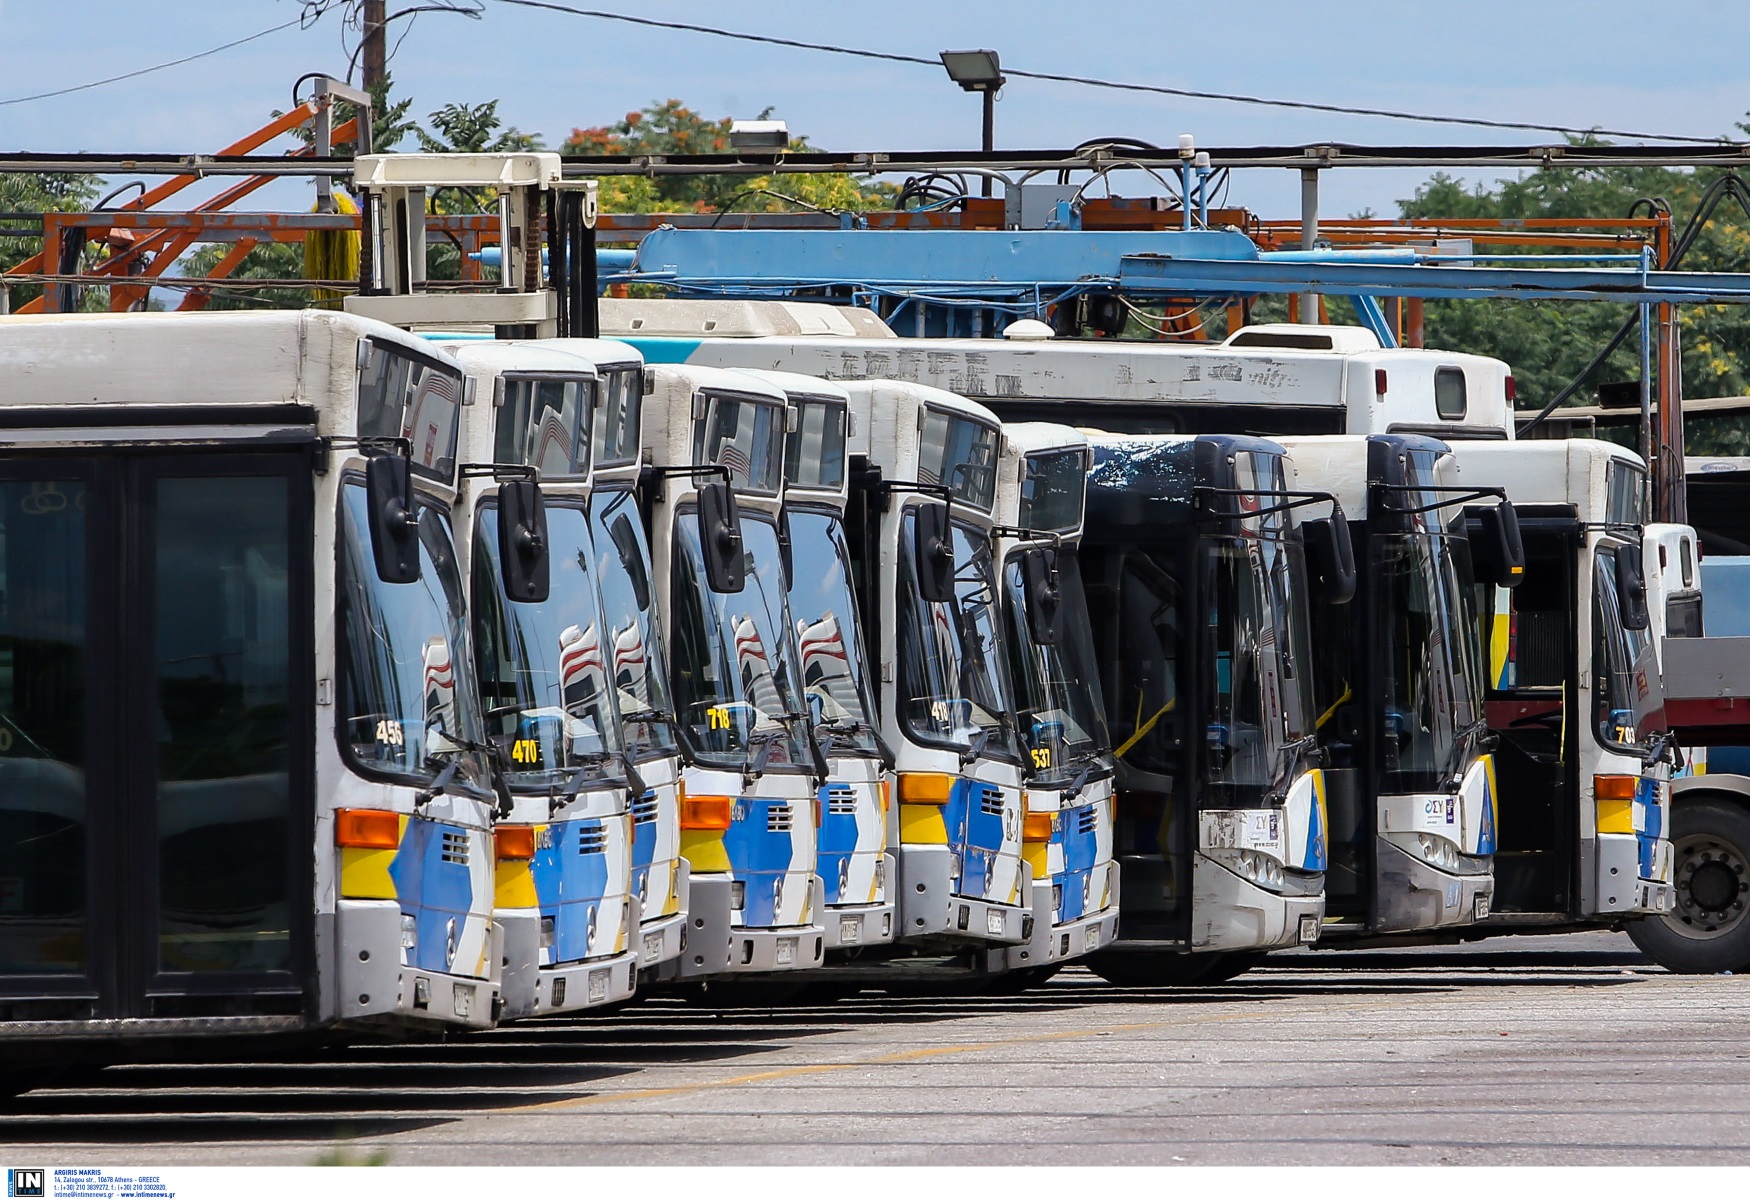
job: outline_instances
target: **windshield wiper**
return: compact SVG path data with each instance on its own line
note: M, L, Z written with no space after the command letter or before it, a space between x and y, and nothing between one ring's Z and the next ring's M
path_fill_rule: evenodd
M1077 799L1083 789L1087 786L1098 763L1098 757L1091 754L1084 757L1083 763L1078 772L1067 787L1063 790L1062 799L1066 801L1073 801Z
M673 724L675 720L673 714L665 710L653 708L646 708L628 713L621 714L620 719L623 724L636 723L656 723Z
M963 769L983 752L985 747L998 730L1004 727L980 727L977 733L970 739L966 748L960 752L959 758L960 766Z
M590 781L608 777L604 765L610 756L606 751L574 756L580 760L580 766L567 782L562 791L549 787L548 806L549 818L554 817L560 810L573 801Z
M503 752L496 744L488 743L484 744L461 738L440 731L441 736L452 745L447 749L427 752L427 761L443 756L447 761L432 782L415 795L415 807L423 806L443 794L455 778L461 765L461 752L484 754L493 768L490 772L491 786L497 801L497 818L506 819L513 810L513 803L505 777Z
M816 730L827 734L830 739L854 739L857 735L865 733L878 740L878 731L869 723L860 719L836 720L820 723L815 726Z

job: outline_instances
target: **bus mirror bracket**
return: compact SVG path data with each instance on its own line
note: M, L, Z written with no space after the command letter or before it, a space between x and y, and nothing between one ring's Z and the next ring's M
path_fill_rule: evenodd
M708 585L712 591L721 594L737 594L744 590L746 566L741 523L732 484L733 478L729 467L720 463L647 468L645 473L660 493L661 480L672 477L716 477L712 482L697 485L699 533Z
M1321 598L1327 603L1339 605L1350 603L1356 593L1358 580L1350 529L1340 505L1332 498L1330 517L1301 522L1301 528L1308 555L1309 565L1321 590Z
M1024 561L1029 624L1034 642L1039 645L1055 645L1061 636L1062 616L1062 595L1057 564L1057 549L1041 547L1028 552Z
M464 477L492 477L497 483L498 514L497 529L501 584L506 599L518 603L544 603L550 595L550 564L546 510L537 469L531 465L494 463L490 464L462 464L460 474Z
M1640 547L1632 544L1620 548L1615 556L1620 617L1624 628L1633 631L1647 630L1650 623L1644 574L1639 557Z
M419 517L412 486L410 459L404 453L381 452L371 455L366 464L366 488L372 550L376 572L382 583L409 584L418 582L421 576L418 533Z
M1504 497L1497 505L1481 507L1476 515L1479 537L1473 545L1476 574L1480 581L1502 587L1514 588L1524 579L1525 554L1516 510Z
M503 588L507 599L521 603L543 604L550 596L551 572L545 504L539 483L533 477L502 481L498 489L499 507L498 536Z
M935 501L916 506L916 521L915 564L920 593L924 600L933 603L952 603L955 598L954 580L956 575L948 503Z
M727 480L715 480L699 487L699 532L704 555L707 581L712 591L721 594L737 594L745 588L745 559L741 526L734 493Z
M1021 559L1030 637L1036 645L1046 646L1055 645L1061 636L1062 622L1062 595L1058 564L1060 536L1054 532L1015 527L997 526L991 531L994 536L1015 538L1030 541L1050 540L1050 545L1031 547L1024 551Z
M883 497L899 492L914 492L935 498L933 502L916 506L916 540L914 546L914 567L920 597L928 603L951 603L956 599L955 584L956 570L951 529L952 489L943 484L895 480L872 482L872 486Z

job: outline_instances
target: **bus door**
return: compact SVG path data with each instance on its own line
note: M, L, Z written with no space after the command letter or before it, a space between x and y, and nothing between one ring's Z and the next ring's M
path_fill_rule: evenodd
M1182 697L1182 661L1192 653L1190 541L1180 544L1121 545L1084 542L1078 551L1116 763L1113 855L1121 863L1119 939L1189 943L1192 929L1192 876L1197 830L1189 789L1195 772L1191 734L1204 735L1193 723L1195 696Z
M277 1015L288 1025L313 1012L310 961L312 873L311 463L303 452L0 456L0 1021Z
M1499 821L1495 857L1496 888L1492 908L1501 913L1566 914L1574 900L1574 873L1577 867L1578 723L1587 720L1576 705L1578 655L1576 582L1581 530L1572 519L1535 517L1535 506L1519 507L1526 564L1523 582L1511 591L1478 584L1480 644L1488 649L1487 719L1499 741L1496 753Z

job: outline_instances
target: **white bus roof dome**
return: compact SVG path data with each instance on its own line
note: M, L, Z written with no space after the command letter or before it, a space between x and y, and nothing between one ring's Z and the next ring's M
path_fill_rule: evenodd
M1014 321L1002 329L1002 335L1004 339L1022 341L1041 341L1055 338L1055 330L1046 322L1029 318Z
M1310 325L1282 323L1246 326L1227 337L1221 345L1233 348L1258 349L1327 350L1339 353L1356 353L1382 349L1380 341L1370 330L1357 326Z

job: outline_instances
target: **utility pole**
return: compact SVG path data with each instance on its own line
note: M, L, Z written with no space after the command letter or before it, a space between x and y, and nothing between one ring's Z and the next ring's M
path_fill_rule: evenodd
M384 76L386 68L386 41L385 37L386 11L386 0L364 0L363 38L362 53L363 87L368 91L380 84Z

